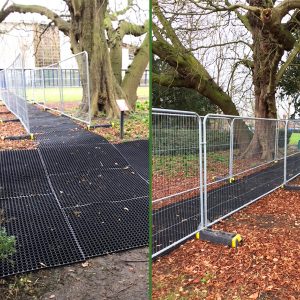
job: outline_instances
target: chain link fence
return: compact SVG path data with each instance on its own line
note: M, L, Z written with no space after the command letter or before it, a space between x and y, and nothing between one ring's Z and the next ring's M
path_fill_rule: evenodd
M55 111L79 121L89 124L91 124L91 109L89 76L88 57L87 52L81 52L55 64L45 67L25 71L27 91L27 100L32 101L47 109Z
M195 113L158 109L152 109L153 137L152 161L153 165L153 247L152 252L155 257L181 243L203 228L210 226L277 189L300 174L300 120L286 120L264 119L210 114L202 118Z
M0 83L1 91L1 99L5 104L8 109L19 119L28 133L30 133L30 127L28 115L28 110L26 98L26 88L22 56L18 55L14 61L9 67L4 70L0 71L0 77L1 85Z

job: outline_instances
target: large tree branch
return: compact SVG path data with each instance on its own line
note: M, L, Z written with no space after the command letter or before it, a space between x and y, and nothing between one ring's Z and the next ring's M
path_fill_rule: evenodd
M148 21L145 22L144 25L139 25L123 20L125 21L121 21L119 25L119 29L122 34L122 37L124 37L124 35L132 35L136 37L141 36L146 33L148 32Z
M153 47L152 49L154 54L158 55L161 59L165 61L177 71L180 77L185 79L190 88L194 89L204 96L211 100L211 102L218 106L224 113L234 115L238 115L237 109L235 105L232 101L228 94L225 93L222 89L211 77L207 71L195 57L191 53L174 47L164 40L159 38L153 42ZM165 77L161 77L162 80Z
M127 96L131 107L135 107L135 105L137 98L137 89L140 84L140 81L149 61L149 32L145 37L143 42L141 46L136 50L134 58L131 64L126 72L123 80L121 86L123 90Z
M154 72L152 72L152 81L162 86L171 87L178 87L193 88L194 86L191 82L187 80L173 74L158 74Z
M286 61L281 66L277 73L276 78L276 85L278 84L281 79L283 75L286 70L294 60L296 57L300 52L300 40L295 46L294 48L289 55Z
M5 9L1 11L0 12L0 22L4 21L6 17L10 14L15 12L20 13L37 13L41 15L45 16L53 22L58 28L61 31L66 35L69 35L70 25L67 21L63 20L60 16L51 10L45 7L37 5L30 5L12 4Z
M280 14L280 20L285 16L291 11L295 9L300 9L300 1L298 0L285 0L279 4L276 8L279 12Z
M120 21L118 28L114 29L112 25L111 17L107 14L105 18L105 26L107 33L109 42L111 45L115 45L117 41L122 41L125 35L131 35L137 37L141 36L147 33L149 28L149 23L148 19L143 25L134 24L125 20Z

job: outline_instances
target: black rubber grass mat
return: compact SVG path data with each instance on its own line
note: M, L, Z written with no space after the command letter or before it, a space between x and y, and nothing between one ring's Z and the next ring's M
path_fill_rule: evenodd
M168 205L161 208L153 211L152 218L152 248L154 253L159 251L194 232L198 227L200 223L200 196L192 198L179 202Z
M109 205L108 203L127 201L129 199L143 197L148 195L148 186L141 177L137 174L135 170L129 167L126 167L122 169L116 169L96 170L79 173L72 173L49 176L56 194L62 206L65 207L80 206L92 203L103 203L103 205Z
M5 220L3 225L7 230L8 234L16 236L16 253L5 262L0 262L0 277L54 266L56 266L84 260L73 238L62 213L53 196L37 196L35 197L28 197L16 199L12 199L0 200L0 210L2 210Z
M20 176L17 174L13 174L15 175L5 176L1 175L0 180L0 202L2 198L3 199L19 197L28 196L42 195L51 193L51 189L47 180L45 177L32 177L34 176L28 177Z
M28 177L41 176L45 174L43 166L40 160L38 152L34 149L35 150L24 150L4 151L0 151L0 171L2 176L8 176L6 175L16 174L20 176Z
M125 168L128 164L121 154L116 151L112 145L108 144L100 144L98 145L76 145L63 147L49 148L45 147L41 147L40 150L44 159L47 169L50 175L84 171L99 169L110 168Z
M49 132L45 134L35 136L40 143L41 147L61 147L73 145L89 144L91 145L104 144L102 143L108 144L108 141L100 136L84 130L82 129L75 129L77 130L59 131Z
M207 195L207 215L209 222L212 222L247 204L281 185L283 182L283 160L264 170L263 170L244 177L230 184L226 183L219 187L212 186ZM153 230L152 234L153 254L190 234L197 229L200 223L200 196L198 196L167 205L153 211ZM288 158L288 164L289 168L287 174L291 177L299 173L299 164L296 164L300 156L293 156Z
M139 141L134 141L126 142L118 144L115 144L115 146L126 159L130 164L142 177L148 181L149 179L149 145L148 140L137 140Z
M25 196L51 193L51 190L38 154L37 150L18 150L14 151L0 151L0 199Z
M17 242L17 253L12 256L9 261L0 263L0 277L55 266L73 263L91 257L147 245L148 241L148 185L114 146L110 144L103 138L81 128L67 118L54 116L48 112L40 111L30 106L30 114L31 124L36 133L44 132L37 135L39 150L0 151L0 207L3 211L5 221L3 225L7 230L9 235L15 235Z
M84 207L65 209L71 224L75 231L86 257L91 257L106 254L137 247L146 246L148 243L148 205L149 201L148 197L138 198L118 203L108 203L105 205L98 203L91 204Z

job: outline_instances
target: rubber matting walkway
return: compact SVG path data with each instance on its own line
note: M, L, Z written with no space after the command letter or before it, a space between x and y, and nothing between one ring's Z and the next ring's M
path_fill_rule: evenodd
M208 191L207 199L208 217L209 223L247 204L281 185L284 179L283 174L283 160L263 170L244 177L231 184L224 184L220 187ZM153 249L153 253L165 248L177 241L183 239L190 234L198 229L200 221L200 201L199 196L170 204L162 207L154 211L153 216L153 232L152 237ZM288 179L300 173L300 155L292 156L287 159L287 177Z
M129 162L133 167L133 168L137 170L142 177L148 181L149 179L149 152L148 141L146 140L140 140L138 141L134 141L126 142L114 145L116 146L116 147L119 151ZM142 153L146 155L146 159L139 154Z
M148 161L148 154L140 146L136 155L140 156L132 162L132 157L125 151L120 151L101 137L85 130L66 117L58 116L40 110L30 105L30 117L32 131L36 133L39 145L37 150L0 151L0 211L5 219L2 225L6 228L9 235L15 235L17 243L16 252L9 260L0 263L0 277L39 269L82 261L91 257L147 245L148 241L148 182L144 180L145 170L144 160Z

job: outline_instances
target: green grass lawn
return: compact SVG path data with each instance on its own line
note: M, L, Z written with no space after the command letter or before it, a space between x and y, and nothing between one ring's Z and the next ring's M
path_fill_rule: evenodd
M27 87L26 91L26 95L28 100L32 100L44 102L44 95L45 97L46 103L51 103L60 102L60 92L58 88L46 88L45 91L42 89L35 89L33 90ZM79 88L71 88L67 87L69 88L63 88L63 94L64 102L80 102L82 98L82 88L78 87Z
M33 90L31 88L27 88L26 91L27 99L30 100L34 100L39 102L43 102L45 96L46 103L59 103L60 101L60 92L58 88L46 88L45 91L42 89L37 89L37 88ZM80 87L64 87L63 90L63 96L64 102L80 102L82 98L82 88ZM149 87L139 87L137 91L138 98L145 99L149 99Z
M290 138L289 145L298 145L298 143L300 140L300 133L292 133L291 137Z
M137 91L137 94L138 98L149 99L149 87L139 87Z

